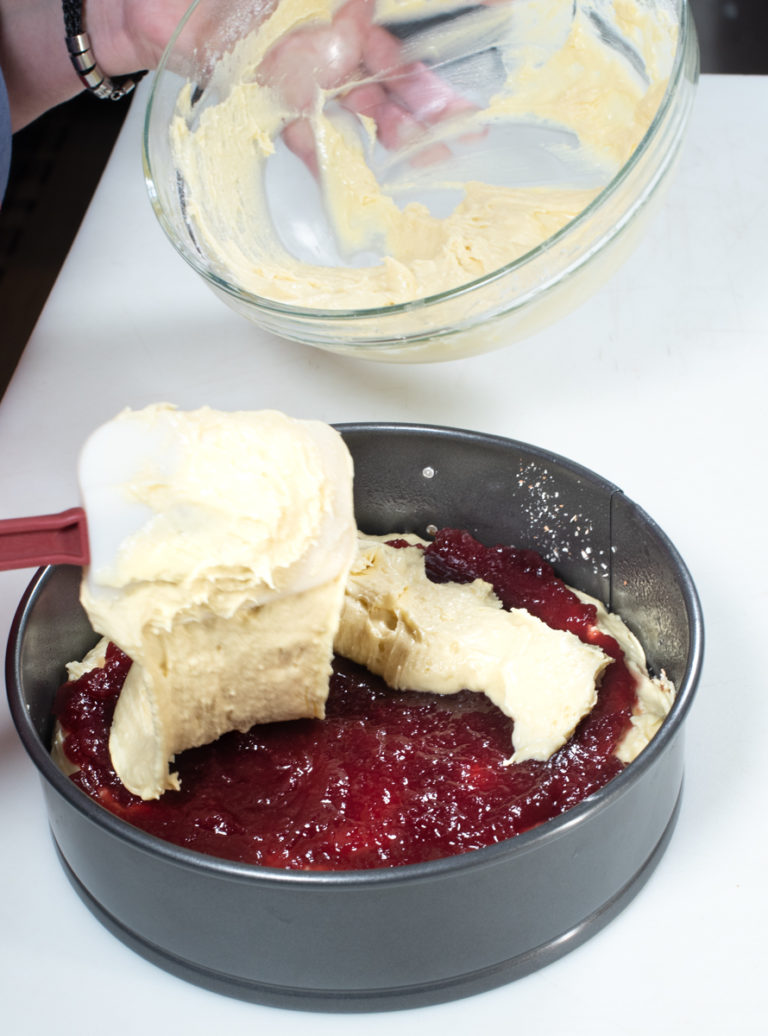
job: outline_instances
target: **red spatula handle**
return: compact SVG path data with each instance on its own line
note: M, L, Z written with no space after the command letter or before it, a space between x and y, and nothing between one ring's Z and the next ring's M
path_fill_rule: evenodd
M0 570L18 569L48 564L68 564L83 565L89 563L89 551L85 511L82 507L76 507L54 514L0 520Z

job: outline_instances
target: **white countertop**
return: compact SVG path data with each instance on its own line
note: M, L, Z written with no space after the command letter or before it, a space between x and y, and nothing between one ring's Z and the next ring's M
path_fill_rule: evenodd
M279 408L297 416L335 421L392 420L445 424L507 435L571 457L617 483L658 521L681 551L697 584L706 616L707 648L703 680L686 725L686 782L681 816L670 847L647 885L620 916L585 945L548 968L504 988L448 1005L391 1015L314 1015L247 1005L189 986L140 959L104 930L77 898L56 861L36 774L16 736L7 707L0 707L0 787L4 849L0 857L0 998L5 1033L160 1033L335 1033L465 1033L470 1025L480 1031L587 1034L764 1032L768 858L765 665L759 650L764 640L768 558L765 551L768 342L768 77L703 77L679 172L642 245L600 293L555 326L505 351L440 365L396 366L367 364L279 341L256 330L221 304L175 254L157 224L145 194L139 156L145 85L134 104L89 212L0 408L0 517L56 511L78 503L74 464L88 431L123 407L168 399L184 407ZM5 632L31 572L0 573L0 624ZM86 974L89 1000L79 997Z

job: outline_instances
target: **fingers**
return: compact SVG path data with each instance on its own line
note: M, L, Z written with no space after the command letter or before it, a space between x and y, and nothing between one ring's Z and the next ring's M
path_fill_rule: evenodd
M421 62L402 63L402 43L384 28L372 24L363 41L362 60L366 74L377 78L375 82L367 82L346 92L340 100L344 107L359 114L371 117L376 122L378 139L389 151L416 144L425 137L426 130L444 119L472 109L472 105L453 91L448 84ZM425 141L425 146L414 160L419 164L429 164L449 157L450 149L444 144Z
M287 123L283 131L283 139L289 149L301 159L316 177L320 173L314 135L310 120L302 114L313 111L319 91L340 86L354 75L360 64L364 38L370 27L370 0L350 0L337 14L332 24L327 26L313 26L297 30L273 46L262 61L258 74L259 81L278 92L287 111L298 116Z
M307 167L315 178L319 178L319 165L316 148L315 135L310 121L303 117L292 121L283 129L283 139L286 145Z
M376 124L378 138L384 147L390 150L395 150L417 142L424 137L425 127L408 111L404 109L398 101L393 99L383 85L376 83L368 83L347 92L339 101L344 108L357 114L371 118ZM444 144L432 143L418 155L418 164L435 162L448 157L451 153Z
M363 61L370 74L385 82L390 95L417 121L429 125L453 114L470 109L473 105L457 95L445 81L421 62L402 64L402 43L381 26L372 26L363 44Z
M378 138L384 147L391 150L418 143L432 126L450 117L473 110L473 105L459 95L438 75L421 62L402 62L402 43L383 27L373 23L374 0L349 0L339 10L330 25L313 25L296 31L276 44L266 56L259 70L258 79L278 91L289 113L298 116L286 125L284 136L287 146L316 173L318 164L310 121L305 117L316 107L319 91L335 91L338 104L353 113L371 118L375 122ZM443 144L427 139L418 156L419 165L448 157L450 150Z
M278 90L286 108L295 113L309 111L314 105L319 91L336 88L355 78L361 62L365 38L370 29L371 6L368 0L350 0L337 13L330 25L315 24L296 30L274 45L266 55L259 69L258 80Z

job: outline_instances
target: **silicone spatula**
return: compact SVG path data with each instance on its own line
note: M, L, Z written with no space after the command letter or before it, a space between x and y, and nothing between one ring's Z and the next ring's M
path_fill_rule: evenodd
M85 504L56 513L0 520L0 571L50 564L105 565L114 558L123 539L138 529L147 518L146 510L135 503L123 491L123 486L130 482L155 453L173 458L172 443L161 429L126 429L111 421L90 435L81 452L78 468L81 498Z
M48 564L88 565L90 558L85 510L81 507L75 507L58 513L28 517L0 520L0 570L20 569Z
M170 422L156 419L147 424L111 421L96 429L87 439L81 451L78 464L78 480L82 505L58 513L0 520L0 571L52 564L92 565L99 569L108 568L117 556L121 543L140 529L151 516L149 508L136 502L128 489L134 481L147 477L147 470L155 477L171 476L177 463L181 439Z

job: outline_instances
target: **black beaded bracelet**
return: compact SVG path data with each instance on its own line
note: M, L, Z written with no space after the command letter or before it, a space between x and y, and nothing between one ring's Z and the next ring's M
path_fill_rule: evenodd
M62 0L66 41L70 59L84 87L100 99L118 100L130 93L145 73L141 72L112 79L101 70L92 51L90 38L83 25L82 8L82 0Z

